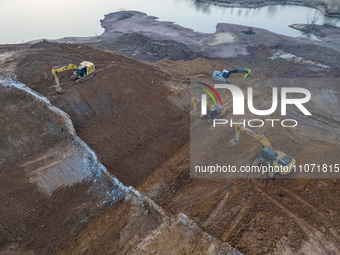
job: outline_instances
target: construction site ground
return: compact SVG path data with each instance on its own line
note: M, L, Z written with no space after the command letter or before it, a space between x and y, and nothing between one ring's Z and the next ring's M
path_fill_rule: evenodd
M213 59L188 51L174 60L164 59L151 63L83 44L54 43L45 41L34 44L0 46L0 73L2 77L13 74L11 79L19 81L48 99L52 104L69 115L77 136L91 148L110 174L106 176L93 166L93 156L84 145L76 139L65 122L63 114L55 114L43 103L21 90L4 86L0 87L1 127L0 196L0 255L17 254L240 254L340 254L339 179L190 179L189 85L192 78L209 78L213 71L251 65L253 77L298 77L339 78L339 67L326 68L282 59L269 59L276 48L265 46L246 46L247 54L235 58ZM331 117L326 114L330 107L339 107L331 96L323 101L313 101L311 105L316 115L310 123L305 118L301 125L307 128L302 134L282 129L278 137L277 130L261 129L273 144L293 157L305 161L339 163L339 114ZM97 75L79 84L69 80L72 72L62 72L59 76L64 93L58 95L52 85L51 67L59 64L78 63L84 60L95 63ZM222 152L234 158L238 164L252 163L260 149L260 143L244 137L236 149L227 143ZM242 77L230 77L231 82L246 84L241 82ZM335 96L339 99L340 91L338 87L332 87ZM211 124L197 116L204 128ZM125 186L114 184L112 176L116 177ZM233 138L233 130L229 129L225 135ZM128 187L138 190L132 192Z

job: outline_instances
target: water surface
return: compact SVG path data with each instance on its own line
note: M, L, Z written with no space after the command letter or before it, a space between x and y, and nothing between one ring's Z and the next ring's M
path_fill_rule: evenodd
M113 12L124 10L138 10L157 17L164 21L172 21L182 26L191 28L200 32L211 33L215 32L216 23L231 23L264 28L276 33L292 36L301 36L301 32L288 27L288 25L295 23L306 23L308 19L318 15L320 16L316 24L322 24L326 22L335 24L340 26L340 19L336 18L328 18L316 10L307 7L297 6L272 6L257 8L227 8L210 5L189 0L99 0L95 1L91 0L57 0L0 0L0 22L1 26L0 40L0 44L11 43L20 43L42 38L51 39L56 39L71 36L92 36L99 35L104 31L100 25L100 20L104 18L104 15Z

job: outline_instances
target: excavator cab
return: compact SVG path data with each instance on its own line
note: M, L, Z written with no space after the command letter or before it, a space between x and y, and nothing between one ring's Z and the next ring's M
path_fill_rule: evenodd
M79 66L75 71L78 77L81 78L87 75L87 69L85 65L81 65L83 66Z
M221 115L225 113L225 109L220 105L219 104L212 106L213 107L207 109L207 114L209 118L213 120L216 117Z
M278 154L277 152L273 150L268 147L266 147L260 152L259 156L259 160L264 164L268 165L273 165L273 162L276 158Z
M279 151L279 153L274 150L269 148L270 147L266 147L260 152L259 157L260 161L265 164L276 165L277 163L282 166L284 167L289 165L292 161L293 159L283 153ZM273 162L276 162L276 164L273 164Z
M279 158L278 163L282 165L283 166L287 166L291 163L293 159L291 158L287 155L283 156L280 160Z
M92 62L84 61L80 63L80 64L75 71L75 73L80 79L89 75L95 71L95 68L93 63Z
M219 104L213 105L208 99L207 101L207 116L211 119L213 120L215 117L220 116L224 114L225 114L225 108ZM192 107L193 111L196 111L197 109L197 103L201 103L201 98L193 97L192 100Z
M259 154L258 159L262 164L274 167L274 168L278 168L281 175L285 175L290 173L295 165L296 161L281 151L273 148L268 140L264 135L248 126L247 126L242 123L235 123L235 136L232 144L237 144L239 140L240 130L261 142L263 148ZM267 177L274 178L275 172L269 172Z

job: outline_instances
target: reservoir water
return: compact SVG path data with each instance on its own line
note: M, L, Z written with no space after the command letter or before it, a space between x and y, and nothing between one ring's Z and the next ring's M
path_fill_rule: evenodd
M288 27L288 25L296 23L304 23L317 16L317 24L331 23L340 27L340 19L327 17L318 11L307 7L299 6L281 5L256 8L225 8L189 0L99 0L95 1L85 0L61 0L57 1L47 0L1 0L0 5L0 44L15 43L21 43L38 39L57 39L70 36L92 36L99 35L104 31L100 25L100 20L104 18L104 14L124 10L136 10L158 17L163 21L172 21L182 26L190 28L200 32L211 33L215 32L216 23L231 23L263 28L277 33L295 37L301 36L301 32Z

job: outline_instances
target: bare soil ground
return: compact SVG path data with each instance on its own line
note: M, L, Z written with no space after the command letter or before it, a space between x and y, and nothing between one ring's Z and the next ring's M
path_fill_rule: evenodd
M254 180L243 180L229 179L225 180L211 179L190 179L189 172L189 145L186 145L179 153L165 164L139 189L144 192L160 205L173 213L183 211L189 216L198 221L203 229L222 240L228 242L244 254L281 254L285 252L289 254L337 254L339 238L337 230L339 218L336 212L339 208L337 201L339 194L337 188L338 182L334 180L292 180L282 179L272 180L266 184L264 181Z
M338 179L280 179L267 181L263 180L243 180L229 179L225 180L211 179L190 179L189 172L189 142L179 152L170 159L141 185L139 189L144 192L160 205L174 213L180 211L197 220L208 233L212 233L223 241L226 241L245 254L338 254L339 236L339 215L336 213L339 209ZM267 129L262 130L273 146L289 153L300 162L316 162L321 163L325 161L338 162L339 143L338 124L329 132L325 128L309 123L301 123L303 136L298 132L288 132L283 129L277 133ZM265 76L278 75L293 77L297 74L309 77L322 74L332 76L331 70L321 70L316 74L311 66L293 65L287 61L269 62L268 57L270 49L263 48L255 53L251 58L257 65L254 71L252 79ZM252 163L261 147L259 143L246 136L242 137L243 142L238 144L238 148L228 143L222 145L210 144L212 137L208 135L205 149L201 152L215 150L225 155L236 164L244 165ZM196 59L192 61L162 61L157 63L168 70L174 71L178 77L182 71L183 76L190 75L194 77L197 71L209 67L210 61ZM249 58L229 60L225 67L249 65ZM197 117L197 121L201 122L202 129L208 130L211 124ZM220 132L232 139L234 134L232 129L224 129ZM329 106L318 110L326 112L330 110ZM318 129L322 131L320 136L316 135ZM231 78L231 82L237 82L237 78ZM259 70L266 70L265 75ZM329 134L335 135L327 138ZM338 71L333 75L338 76ZM316 89L313 93L318 93Z
M58 111L44 99L40 99L38 95L10 86L17 81L2 78L0 91L2 112L1 136L0 205L0 254L153 254L239 254L235 249L204 231L184 214L174 215L164 211L149 198L139 194L136 190L124 186L112 176L107 175L88 148L76 137L67 121L68 116ZM91 81L104 91L98 94L91 89L87 95L77 93L71 102L78 103L70 113L75 120L78 133L88 138L101 158L111 159L106 153L116 154L115 160L129 159L137 164L128 163L123 170L108 163L110 171L122 176L126 183L139 183L148 176L152 167L156 168L161 159L182 146L187 139L177 141L177 137L187 137L188 128L181 121L182 115L187 119L185 100L169 101L174 94L182 91L163 86L168 76L156 67L118 55L87 48L86 53L90 49L95 58L116 62L116 68L98 68L97 74ZM75 49L80 50L77 45L54 45L43 43L18 54L6 54L8 61L3 62L4 70L10 70L15 55L17 63L25 62L26 70L21 64L17 66L22 79L50 98L55 104L68 94L57 95L48 78L44 76L45 72L36 70L46 68L43 59L57 55L49 49L61 47L71 55ZM72 88L84 92L91 79L81 84L62 84L66 92L72 95ZM157 117L166 115L165 109L174 115L175 120L185 128L173 126L164 119L157 121ZM92 109L87 111L89 127L95 129L94 133L88 132L86 123L80 118L83 105ZM119 118L126 119L132 118L134 123L116 124ZM163 140L157 141L158 133L168 132L169 136L162 136ZM150 121L150 125L140 122L140 117ZM167 131L165 124L177 130ZM134 79L135 83L125 82L128 78ZM64 102L64 106L67 111L71 107ZM181 109L178 115L173 109ZM161 105L153 110L158 101ZM150 147L145 148L145 142L149 143ZM120 68L121 77L116 71ZM158 142L165 148L160 149ZM110 128L114 133L107 132ZM96 99L94 95L101 97Z
M1 136L1 159L6 159L1 161L0 180L1 191L0 196L0 254L49 254L60 249L75 233L85 219L89 219L100 213L103 207L102 202L106 200L110 201L106 193L109 189L112 194L115 189L104 180L100 186L90 181L94 175L90 173L84 161L84 149L74 144L73 139L66 131L64 126L60 124L55 115L50 112L37 100L33 100L32 96L17 89L1 87L0 92L2 113ZM68 158L70 152L79 157ZM35 177L32 181L32 173Z

